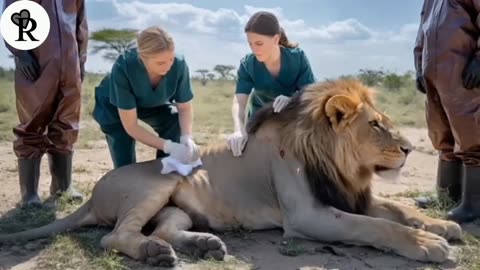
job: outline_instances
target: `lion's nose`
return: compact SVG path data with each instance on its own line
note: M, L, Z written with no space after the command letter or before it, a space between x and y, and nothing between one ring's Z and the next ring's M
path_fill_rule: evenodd
M406 147L402 146L400 147L402 152L404 152L406 156L410 154L412 151L413 150L412 147Z

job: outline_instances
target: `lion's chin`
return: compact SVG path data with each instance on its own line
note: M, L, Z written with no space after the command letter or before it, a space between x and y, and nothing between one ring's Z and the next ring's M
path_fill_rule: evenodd
M389 180L397 180L400 174L401 167L399 168L390 168L378 165L376 165L374 169L375 174L376 174L380 177Z

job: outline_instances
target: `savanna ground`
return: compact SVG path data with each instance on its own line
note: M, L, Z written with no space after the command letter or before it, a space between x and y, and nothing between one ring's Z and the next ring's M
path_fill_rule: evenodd
M230 254L225 262L201 261L179 254L181 261L180 268L205 270L212 269L480 269L480 223L474 223L463 226L466 231L465 243L458 245L457 262L440 265L424 264L370 248L281 238L283 233L277 230L262 232L237 231L218 235L226 242ZM428 139L424 119L424 97L415 91L413 79L406 78L401 87L389 90L380 84L378 88L378 105L397 122L416 147L400 177L394 181L375 178L373 191L413 205L412 198L421 194L433 195L436 157ZM44 239L0 247L0 269L154 269L145 264L134 261L113 251L105 252L99 245L101 237L110 231L104 228L86 228ZM19 194L16 161L12 148L13 137L11 129L17 122L11 73L5 73L0 81L0 233L14 232L46 224L71 212L80 205L61 202L55 210L47 209L35 210L18 208ZM74 181L88 197L97 179L111 168L112 164L102 135L90 116L93 106L93 88L101 80L101 75L89 74L84 84L81 131L74 158ZM210 81L204 87L196 79L193 84L195 93L195 140L201 145L225 139L225 135L232 131L230 108L234 84L229 81ZM40 192L43 199L47 198L50 181L46 159L43 160L41 173ZM442 217L452 204L442 201L426 212L430 216ZM154 158L154 151L138 144L138 161Z

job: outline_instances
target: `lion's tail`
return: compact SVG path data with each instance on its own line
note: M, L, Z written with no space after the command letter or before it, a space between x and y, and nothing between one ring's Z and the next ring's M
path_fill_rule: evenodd
M17 241L23 241L40 238L51 236L69 230L78 228L82 226L89 225L93 225L97 223L96 218L90 207L91 204L89 200L74 212L62 219L57 220L51 223L44 226L28 230L21 232L10 234L0 234L0 243L3 243Z

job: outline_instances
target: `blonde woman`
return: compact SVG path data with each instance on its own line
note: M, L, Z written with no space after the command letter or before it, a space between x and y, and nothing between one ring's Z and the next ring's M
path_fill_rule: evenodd
M95 91L95 98L96 102L93 114L94 118L99 124L106 137L113 163L115 168L136 162L135 143L137 141L157 149L157 159L169 155L184 163L192 162L198 154L198 148L192 138L193 109L191 101L193 96L187 63L183 57L175 53L173 39L166 31L158 27L149 27L138 34L137 41L137 48L130 49L118 57L112 68L111 73L105 77ZM142 120L153 128L157 134L153 134L139 124L138 120Z

